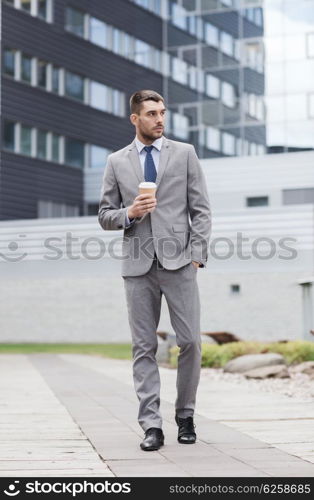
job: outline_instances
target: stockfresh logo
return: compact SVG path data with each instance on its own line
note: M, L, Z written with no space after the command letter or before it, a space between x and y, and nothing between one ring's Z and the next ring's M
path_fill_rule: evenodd
M17 485L18 485L20 481L19 480L15 480L4 490L4 494L11 497L17 496L20 492Z

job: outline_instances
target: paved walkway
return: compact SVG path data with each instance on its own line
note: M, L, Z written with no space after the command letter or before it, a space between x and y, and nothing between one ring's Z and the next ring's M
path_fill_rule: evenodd
M175 379L177 371L161 368L162 388L162 413L164 418L165 446L157 452L145 453L138 448L143 434L136 420L138 404L134 392L130 362L79 355L60 355L35 354L29 355L0 355L0 476L71 476L90 477L131 476L210 477L233 476L273 477L285 476L314 477L314 402L305 402L276 394L249 391L240 385L222 382L211 382L203 375L199 388L196 421L198 437L197 445L185 446L177 443L177 429L174 419Z

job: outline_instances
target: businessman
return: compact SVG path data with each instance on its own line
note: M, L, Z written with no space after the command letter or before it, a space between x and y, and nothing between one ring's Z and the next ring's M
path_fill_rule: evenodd
M195 427L193 418L201 364L200 320L200 304L197 280L198 268L206 265L211 227L211 212L205 180L194 147L189 144L168 139L163 135L166 109L163 97L154 91L141 89L130 97L131 123L135 126L136 136L131 144L109 156L104 175L98 216L99 222L104 230L124 230L122 250L122 268L133 347L133 374L134 384L139 403L138 421L146 436L140 445L143 451L158 450L164 443L160 405L160 378L155 356L158 344L156 332L159 324L162 296L166 298L171 322L179 349L177 376L177 396L175 404L175 420L178 426L178 442L184 444L190 444L196 441ZM138 184L143 181L156 182L157 188L155 196L147 194L138 195Z

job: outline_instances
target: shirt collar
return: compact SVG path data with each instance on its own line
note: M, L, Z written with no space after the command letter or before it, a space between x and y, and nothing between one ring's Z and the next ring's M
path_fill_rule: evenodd
M136 135L135 139L135 143L137 150L139 154L141 153L143 149L146 145L141 142ZM160 151L162 146L163 137L159 137L161 138L156 139L151 145L155 147L158 151Z

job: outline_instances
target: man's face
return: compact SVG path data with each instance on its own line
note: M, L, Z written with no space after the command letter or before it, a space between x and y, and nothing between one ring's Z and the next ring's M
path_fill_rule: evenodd
M143 102L141 106L140 114L132 114L130 117L131 121L136 128L137 135L141 138L147 141L153 141L161 137L164 131L164 127L165 115L166 109L162 101L157 102L150 100Z

